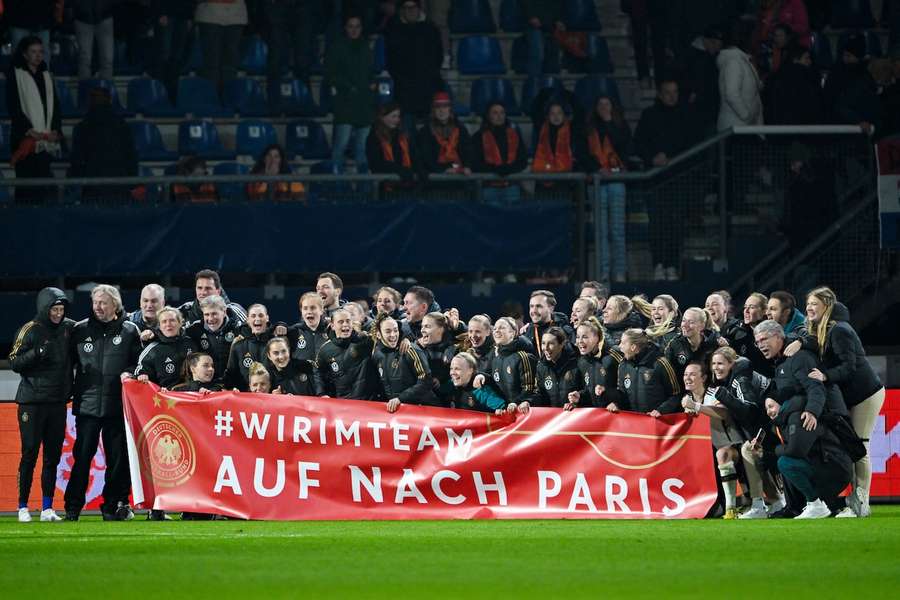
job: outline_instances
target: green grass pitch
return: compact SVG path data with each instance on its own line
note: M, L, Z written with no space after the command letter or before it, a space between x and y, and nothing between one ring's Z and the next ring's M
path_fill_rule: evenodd
M480 521L378 522L146 522L140 515L135 521L106 523L90 516L77 523L18 523L13 516L0 518L0 598L218 598L329 597L454 598L689 597L891 598L900 590L900 506L875 506L872 518L807 521Z

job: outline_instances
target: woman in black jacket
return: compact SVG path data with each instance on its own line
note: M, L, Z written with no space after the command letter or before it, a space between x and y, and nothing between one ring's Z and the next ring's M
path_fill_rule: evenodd
M322 345L317 354L314 373L315 395L349 399L372 400L378 398L378 375L372 362L373 340L371 336L355 331L352 325L350 313L341 307L332 314L332 329L329 333L329 340Z
M655 342L658 347L664 354L669 344L679 333L679 327L681 316L678 304L674 297L668 294L657 295L650 304L642 296L636 296L632 298L634 306L642 315L650 320L646 332Z
M188 354L196 350L192 341L183 331L183 322L181 314L177 309L170 307L164 307L157 315L158 328L154 331L155 337L145 348L138 359L138 364L134 374L139 381L149 381L166 388L171 388L179 383L184 361Z
M481 128L472 138L473 159L472 172L491 173L504 177L523 171L527 166L527 153L519 131L507 121L505 106L499 102L490 102L482 118ZM483 196L486 203L505 206L514 204L519 201L521 194L520 185L504 180L486 183L483 189Z
M481 373L489 373L494 347L494 343L492 335L493 324L489 316L482 314L472 316L468 323L466 350L472 354L476 359L477 363L477 371Z
M398 104L392 102L379 106L375 120L366 141L366 155L370 171L374 174L396 174L402 179L400 187L408 188L413 186L416 169L416 158L414 154L413 142L401 127L401 110ZM382 186L387 191L392 191L398 187L396 183L387 183Z
M449 374L450 364L457 350L455 344L449 319L439 312L432 312L425 315L422 320L421 337L416 343L426 356L432 377L432 388L443 406L449 405L449 400L452 390L452 385Z
M617 389L618 368L623 359L621 352L608 343L602 327L596 317L590 317L578 326L576 333L576 346L580 354L578 361L578 369L581 380L577 389L569 393L566 409L570 410L576 406L605 408L613 413L625 408L623 395Z
M643 322L639 313L634 307L633 301L624 295L614 295L609 297L605 306L602 311L603 325L606 331L606 342L612 346L618 346L622 335L625 330L632 328L641 328Z
M493 337L495 345L490 370L491 377L498 386L507 404L507 412L513 412L517 410L521 413L527 413L531 405L536 399L536 370L537 358L530 350L530 346L525 344L518 336L516 324L510 317L502 317L496 321L493 330Z
M444 406L438 399L432 389L432 376L427 355L417 344L409 344L405 350L401 350L399 324L392 316L382 313L376 318L374 329L377 341L373 356L382 384L384 395L387 400L387 410L391 413L396 412L403 403L432 406Z
M819 287L808 293L806 304L807 317L806 328L808 333L801 341L803 348L816 352L822 364L822 368L813 370L810 376L823 382L835 384L840 388L855 431L866 444L867 455L855 463L852 481L854 491L848 498L848 504L858 516L865 517L870 516L869 493L871 481L871 461L868 451L870 438L885 398L885 388L867 360L864 348L857 334L849 322L849 312L846 306L838 302L833 291L826 287Z
M182 382L173 387L171 391L190 392L198 392L202 395L221 390L221 386L214 382L215 370L213 357L205 351L189 353L184 362L182 370Z
M631 153L631 132L621 108L608 96L601 96L596 99L594 109L588 117L583 136L577 136L576 151L579 163L586 173L608 175L625 171L627 158ZM626 277L625 223L626 190L623 181L600 184L595 192L594 215L596 236L600 247L600 275L607 280L612 272L612 281L624 282Z
M681 378L687 365L691 362L698 362L702 364L707 364L709 358L714 351L720 347L718 332L709 327L714 327L708 314L705 310L697 307L692 307L685 310L681 320L680 333L673 338L664 351L664 355L675 370L678 377Z
M569 343L565 331L558 327L551 327L542 335L542 356L537 366L537 398L534 405L547 407L562 408L568 404L568 397L569 393L579 389L582 381L581 375L578 368L578 355Z
M266 344L266 354L273 393L279 393L306 396L314 396L313 377L313 367L310 361L293 358L291 356L289 341L283 337L274 337Z

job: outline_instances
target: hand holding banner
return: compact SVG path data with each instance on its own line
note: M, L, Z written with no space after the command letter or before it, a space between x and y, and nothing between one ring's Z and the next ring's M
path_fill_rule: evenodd
M208 395L163 391L153 384L129 381L122 385L134 501L154 509L211 513L250 519L622 518L702 518L717 498L708 420L675 414L658 419L640 414L587 409L568 411L535 407L526 415L496 416L472 411L402 405L396 413L388 414L383 403L295 396L223 392Z

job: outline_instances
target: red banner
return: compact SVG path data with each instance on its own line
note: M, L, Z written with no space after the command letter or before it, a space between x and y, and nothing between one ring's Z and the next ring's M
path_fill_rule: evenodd
M388 414L383 403L291 396L223 392L207 395L161 391L154 385L132 381L124 383L124 403L134 502L159 510L211 513L250 519L623 518L702 518L717 498L708 421L675 414L658 419L643 415L584 409L567 412L554 409L533 409L529 415L515 418L455 409L440 409L403 405L397 413Z

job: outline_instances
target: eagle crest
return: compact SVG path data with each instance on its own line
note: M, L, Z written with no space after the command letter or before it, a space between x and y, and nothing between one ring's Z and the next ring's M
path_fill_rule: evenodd
M161 464L169 466L176 465L180 460L182 456L182 451L180 443L167 434L158 439L154 453L156 458Z

